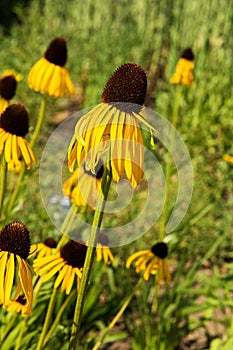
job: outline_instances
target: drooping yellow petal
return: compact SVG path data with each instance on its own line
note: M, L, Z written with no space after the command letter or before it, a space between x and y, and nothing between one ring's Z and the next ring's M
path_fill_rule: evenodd
M74 92L74 87L71 81L68 71L66 71L65 79L65 83L69 94L69 97L73 96L75 91Z
M63 258L58 257L56 258L52 256L49 257L51 258L49 263L45 264L46 257L41 258L42 263L41 264L40 266L36 265L37 258L34 263L34 265L35 269L38 270L39 268L39 274L41 275L45 272L50 270L51 269L55 266L61 263L65 263L64 262ZM43 266L42 264L43 262Z
M43 78L44 74L48 67L48 61L43 57L36 62L31 69L28 76L28 83L29 87L33 89L38 92L40 89L41 79Z
M149 254L152 252L149 252L143 256L139 257L135 263L136 272L139 273L142 271L144 271L148 262L153 258L153 255Z
M63 279L61 289L63 293L67 288L70 277L71 277L72 267L71 265L66 265L69 267L67 269L67 273L65 275Z
M31 268L29 264L24 260L22 258L22 262L25 268L27 279L27 283L25 288L24 289L25 296L27 301L25 307L24 313L30 313L31 311L32 304L33 298L33 290L32 283Z
M150 250L144 250L134 253L129 257L128 258L126 264L126 268L129 268L132 262L139 257L143 255L147 255Z
M11 154L12 148L11 150L12 146L12 134L9 133L9 134L6 140L5 145L5 159L7 163L11 162Z
M53 74L51 78L49 86L47 86L47 92L50 96L57 97L62 96L62 91L60 91L60 79L61 79L60 75L62 74L60 66L55 65Z
M76 275L79 277L80 280L82 276L82 273L79 268L76 267L75 270Z
M26 261L25 261L18 256L16 255L19 267L19 277L20 281L26 300L24 311L25 314L31 313L32 302L33 297L33 293L32 280L29 266Z
M32 150L30 144L26 141L28 140L24 139L24 142L27 149L29 155L32 161L33 161L36 165L37 161Z
M44 69L45 67L47 68L42 71L41 70L40 81L38 85L38 91L47 91L47 87L50 83L51 78L53 74L55 67L55 65L51 63L48 63L44 61L45 63Z
M158 273L157 282L160 286L161 282L165 281L164 280L164 260L160 259L158 259Z
M54 284L54 288L58 288L63 279L67 272L68 266L66 263L60 271L58 275Z
M14 261L14 254L10 253L9 255L9 259L8 259L6 271L5 278L5 302L4 300L5 305L7 305L10 299L12 288L13 287L14 275L15 266Z
M166 283L167 283L171 282L172 278L171 273L170 273L168 265L166 261L164 261L164 265L166 278Z
M102 248L103 250L103 255L105 264L107 265L114 261L114 258L111 251L108 247L104 247Z
M102 250L101 246L97 244L96 251L96 256L97 254L96 261L98 262L102 260Z
M5 300L5 273L6 265L8 254L8 252L1 252L0 263L0 304L4 304Z
M9 133L4 130L0 128L0 156L3 152L3 151L5 144L6 139L9 137Z
M54 267L48 272L43 276L42 281L45 282L49 280L51 278L64 266L64 262L58 264Z
M155 131L155 128L148 123L141 114L133 112L132 115L141 123L142 123L147 126L150 130Z
M19 162L19 149L17 140L17 136L16 135L12 135L12 158L14 165L17 165Z
M143 275L144 278L147 282L149 279L150 275L153 269L153 274L155 273L155 269L158 268L157 259L152 259L152 260L147 266Z
M0 114L2 114L9 105L9 101L3 98L0 98Z
M75 276L75 272L73 268L72 269L72 265L71 268L70 276L67 283L66 290L66 292L67 296L70 292L72 288Z
M27 148L25 141L27 141L22 138L23 137L18 136L18 141L19 147L26 164L28 169L32 168L31 167L31 160L30 155Z
M226 154L223 155L223 160L224 160L229 163L233 164L233 156Z

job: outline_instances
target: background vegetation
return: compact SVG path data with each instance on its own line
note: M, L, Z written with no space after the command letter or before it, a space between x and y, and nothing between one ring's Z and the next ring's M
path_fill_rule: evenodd
M174 86L169 85L169 79L174 71L180 53L187 47L192 47L195 54L195 81L191 89L183 94L177 130L185 142L191 155L194 172L195 184L191 205L182 223L168 236L169 246L169 263L173 276L173 284L162 289L156 314L151 315L151 305L155 289L154 280L143 284L111 336L106 339L106 348L111 349L109 342L115 343L118 349L219 349L225 350L233 348L232 292L233 265L232 238L233 172L232 165L225 162L222 157L225 153L233 155L232 137L233 83L232 65L233 59L233 1L199 0L191 2L187 0L139 1L114 0L100 1L68 1L37 0L26 3L16 2L12 8L16 21L6 26L0 27L0 67L2 72L6 69L13 69L23 74L24 79L19 83L14 101L22 103L29 109L32 129L35 124L40 100L36 94L27 87L27 75L34 62L41 57L50 41L57 36L62 36L67 40L69 56L67 67L76 88L76 97L70 101L50 99L46 119L36 152L39 159L48 137L59 121L74 111L100 102L101 93L109 77L120 64L128 62L138 63L148 72L149 86L146 105L154 109L160 114L170 119L174 102ZM86 303L83 324L83 349L91 349L98 331L103 329L119 308L125 296L129 294L138 278L132 271L125 270L125 261L129 254L137 250L150 248L157 240L156 228L140 239L129 245L114 249L115 261L113 266L106 267L96 263ZM30 230L33 243L50 235L56 236L56 230L48 217L41 201L39 190L38 168L28 178L24 199L11 219L24 222ZM72 318L73 306L70 302L52 339L45 349L67 349L68 332ZM30 320L31 331L24 340L24 349L35 349L34 343L49 296L45 289L40 301L40 307ZM158 146L162 166L167 152ZM13 340L18 331L17 326L8 339ZM64 296L60 295L60 306L64 300Z

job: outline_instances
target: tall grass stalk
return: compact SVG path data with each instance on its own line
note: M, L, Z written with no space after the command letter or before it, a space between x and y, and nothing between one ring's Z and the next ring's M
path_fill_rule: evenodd
M101 226L102 219L104 214L104 210L110 187L112 176L110 165L109 163L105 168L104 174L102 180L102 187L99 196L93 220L92 227L89 240L88 241L88 246L84 265L82 275L81 281L76 304L71 332L70 342L69 346L69 350L75 350L78 342L83 308L84 307L85 297L86 293L92 266L93 264L94 256L96 248L97 236Z

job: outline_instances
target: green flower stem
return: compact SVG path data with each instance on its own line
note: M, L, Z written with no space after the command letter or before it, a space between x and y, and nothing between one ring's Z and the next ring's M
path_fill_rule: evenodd
M4 154L4 152L3 152L1 164L0 184L0 212L2 216L2 212L4 200L6 189L7 171L7 166Z
M14 350L18 350L21 349L21 343L24 333L26 329L27 320L28 316L26 315L24 318L22 326L21 326L19 334L16 340L16 341L15 345Z
M62 236L59 242L58 241L57 249L59 249L66 243L68 239L67 235L70 231L72 227L75 217L78 211L78 208L74 203L69 210L66 216L60 229L61 233L62 231Z
M7 325L2 336L1 335L0 344L0 349L7 337L14 325L16 319L18 315L15 311L12 311L10 314L9 320L7 319L6 318L6 323Z
M155 292L152 304L151 311L153 315L157 312L158 304L159 288L159 286L156 282L155 288ZM157 282L157 275L156 273L155 279Z
M95 248L98 233L100 228L104 212L105 202L107 198L111 182L112 177L110 168L106 166L102 181L102 188L94 215L90 237L88 241L88 245L85 262L84 264L80 286L76 304L71 332L70 342L69 346L69 350L75 350L78 342L81 321L82 313L84 305L84 301L89 280L91 269L93 264L96 247Z
M48 337L47 333L51 319L52 319L52 315L56 301L57 293L57 289L54 289L51 297L46 315L45 322L44 322L42 331L36 350L40 350L43 349L44 343L46 338L48 341ZM59 243L58 244L57 249L59 249L65 242L66 244L67 237L66 237L69 232L71 228L76 214L78 209L77 206L72 206L67 215L61 227L61 231L64 231L61 239ZM48 334L52 334L51 329Z
M58 323L64 311L72 298L76 292L74 289L66 299L59 311L53 323L44 340L44 346L47 343L50 337L54 331L57 326Z
M51 321L54 308L56 302L57 292L58 294L58 289L55 289L54 287L52 295L50 299L46 316L43 326L43 327L39 340L36 350L40 350L44 348L44 344L45 338L47 335L47 331L49 327L49 325Z
M161 217L159 235L159 241L163 241L165 234L165 230L167 218L168 207L170 191L171 183L171 178L172 160L172 156L169 152L166 166L165 177L166 192L164 205ZM176 128L178 119L180 103L180 99L182 94L182 90L183 86L179 85L176 92L174 105L171 123L173 127L171 130L170 147L170 152L172 152L173 147Z
M25 164L23 164L22 167L21 171L20 171L16 186L13 192L8 205L7 207L6 214L4 218L4 223L6 223L11 213L17 199L18 195L20 191L21 186L25 172Z
M44 119L46 107L47 101L47 96L48 95L44 94L42 95L42 99L40 107L39 115L35 129L31 139L30 144L31 148L33 148L35 144L39 134Z
M107 335L112 329L118 321L131 301L135 294L135 293L141 284L143 280L143 278L140 278L132 291L126 299L118 312L113 319L109 325L103 332L100 338L95 345L92 350L96 350L103 344L104 340Z

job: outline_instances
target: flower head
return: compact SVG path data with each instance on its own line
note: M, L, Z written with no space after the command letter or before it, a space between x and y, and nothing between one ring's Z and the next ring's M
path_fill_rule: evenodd
M224 160L229 163L232 164L233 164L233 156L227 155L229 154L224 154L223 156L223 160Z
M107 235L102 231L100 231L98 235L98 240L96 250L97 257L97 261L102 261L100 260L104 259L104 263L107 265L114 261L114 258L110 249L108 245L109 245L109 240Z
M0 235L0 304L2 304L6 307L14 305L14 306L21 301L21 306L20 310L23 314L27 314L31 312L33 293L31 273L31 269L26 260L29 255L30 249L30 240L29 233L25 225L19 222L12 222L1 230ZM13 293L14 282L16 285L16 291Z
M0 115L9 105L9 100L13 98L14 97L17 85L17 82L21 80L22 76L14 71L12 70L6 70L0 77Z
M151 274L157 274L157 283L160 284L163 282L169 283L171 280L171 275L167 263L165 259L168 253L168 249L167 245L163 242L158 242L149 250L144 250L137 252L133 254L128 258L126 263L126 267L129 268L133 261L136 260L135 265L136 269L136 273L144 272L143 276L146 281L148 280Z
M36 244L32 244L31 247L31 252L30 256L37 254L37 258L40 258L45 256L49 256L56 253L57 242L51 237L47 237L43 242Z
M50 96L56 97L60 97L64 96L67 91L70 97L74 94L74 88L69 76L68 72L64 66L67 60L67 49L66 42L62 37L57 37L51 42L46 51L43 58L39 59L30 70L28 78L28 86L38 92L45 93L45 92Z
M172 77L171 76L170 82L174 84L179 84L187 86L191 86L194 79L193 73L194 67L194 56L193 52L191 48L187 48L189 49L184 50L178 62L176 67L176 71Z
M56 254L44 257L38 258L34 260L34 268L39 271L39 275L43 275L43 282L47 281L51 278L58 272L59 272L54 284L54 288L58 288L61 283L61 290L68 295L72 288L75 276L76 274L79 282L82 276L82 269L84 265L86 254L87 248L85 244L75 241L71 240L65 245Z
M76 161L79 167L82 162L85 158L86 169L95 174L95 167L103 153L108 149L110 152L110 156L113 180L117 182L126 177L134 188L139 184L144 174L143 170L144 152L143 141L139 123L141 122L145 124L152 130L153 128L148 124L140 113L142 109L146 94L147 86L147 80L145 71L136 64L128 63L119 67L108 81L102 93L102 103L98 105L80 119L76 126L74 135L71 141L68 153L68 161L69 169L73 171Z
M8 305L7 308L8 311L13 310L18 313L21 312L22 312L23 314L26 303L26 299L23 295L19 295L19 297L18 298L14 300L10 300Z
M71 198L72 202L76 203L77 206L88 206L88 209L91 210L95 208L100 190L101 186L101 181L103 174L104 168L101 159L95 168L95 173L86 170L85 165L80 167L76 169L72 176L63 184L63 191L65 195Z
M5 159L8 164L8 169L16 168L20 163L20 159L21 155L22 155L28 168L31 169L32 162L37 163L34 155L29 144L25 138L25 136L28 132L29 128L29 118L28 113L24 106L19 104L12 104L6 108L0 117L0 155L4 153Z

